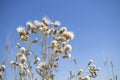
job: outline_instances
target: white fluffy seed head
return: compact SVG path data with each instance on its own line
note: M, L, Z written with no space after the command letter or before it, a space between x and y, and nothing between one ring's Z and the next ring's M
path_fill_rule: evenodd
M68 52L72 50L72 46L69 44L68 43L65 47L65 52Z
M23 65L26 61L26 57L24 56L23 55L20 59L20 60Z
M35 59L38 61L40 61L40 58L38 57Z
M34 63L35 64L37 64L40 60L40 58L38 57L36 57Z
M26 41L30 40L29 39L28 35L21 35L20 38L20 40Z
M21 58L21 57L25 57L25 54L21 53L18 53L16 56L16 58L17 60Z
M34 30L38 29L37 28L32 22L27 22L26 25L27 25L29 29Z
M34 20L34 24L37 26L41 26L41 22L37 21L39 20Z
M26 34L25 28L20 26L20 27L17 28L17 32L20 34Z
M93 62L92 58L91 60L90 58L88 65L88 66L92 66L91 65Z
M68 58L71 58L71 54L67 54Z
M20 63L18 64L19 68L23 69L23 65L24 64Z
M23 47L21 47L20 50L21 52L25 52L25 48Z
M66 54L68 55L63 56L63 58L69 58L70 59L71 58L71 54Z
M52 43L52 47L54 47L58 45L58 42L55 40L54 40L50 43Z
M66 27L62 27L60 30L60 31L65 32L67 31L67 28Z
M82 71L84 70L80 69L77 75L80 75L84 72Z
M43 33L47 36L50 34L51 30L49 29Z
M37 30L42 30L45 25L41 22L37 20L34 20L34 25L35 25Z
M74 33L72 32L63 32L62 36L63 34L64 38L65 36L67 40L68 39L72 40L74 37Z
M50 19L46 18L48 17L43 17L45 18L42 18L43 23L46 25L50 24L51 23Z
M5 65L2 65L1 68L2 71L5 71L6 67Z
M33 26L32 22L27 22L26 25L27 26L30 28L32 26Z
M12 61L10 63L11 66L16 64L16 62Z
M54 27L57 27L61 25L62 24L58 21L55 21L53 24Z

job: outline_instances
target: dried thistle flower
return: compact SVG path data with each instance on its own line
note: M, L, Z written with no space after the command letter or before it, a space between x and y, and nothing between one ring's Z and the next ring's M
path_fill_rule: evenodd
M66 27L62 27L61 29L60 27L60 34L64 33L62 32L67 32L67 28Z
M28 46L28 48L22 47L18 43L17 46L20 50L20 51L16 56L16 62L12 61L11 60L11 65L15 67L17 69L19 69L18 72L21 77L22 75L22 78L28 77L32 76L30 75L28 76L27 74L31 73L32 69L34 68L31 62L34 62L32 63L37 64L40 60L40 58L36 56L35 59L34 61L30 61L29 56L35 56L36 55L32 54L30 55L30 53L34 53L34 50L32 50L32 44L35 43L37 44L39 42L41 43L40 48L41 46L42 59L40 63L37 67L36 69L37 73L41 76L42 79L49 79L53 80L55 75L54 76L54 71L52 73L52 70L54 70L57 72L59 63L59 59L61 59L61 55L63 59L64 58L71 58L71 54L68 54L68 52L72 50L72 46L69 44L67 44L68 42L74 38L74 36L73 32L68 32L66 27L59 28L61 29L59 30L56 28L62 24L58 21L52 22L46 17L45 17L41 19L43 20L42 21L34 20L34 22L28 22L26 23L27 27L27 29L26 29L22 27L17 28L17 32L19 33L19 39L24 42L27 42ZM33 35L38 35L40 39L36 38L37 39L30 41L32 33ZM52 40L50 45L47 45L47 39L48 39L51 38ZM47 54L49 53L48 48L50 49L50 54ZM65 53L65 56L64 54L62 55L62 53ZM31 35L29 35L30 33ZM48 62L47 60L48 58ZM49 46L51 47L48 47ZM50 58L49 56L50 55Z
M25 48L23 46L22 48L21 46L20 51L24 53L25 52Z
M27 25L29 29L33 30L31 31L37 30L37 26L36 26L31 22L27 22L26 25Z
M6 67L4 64L2 64L1 69L3 72L5 71Z
M35 57L34 65L35 64L37 64L40 60L40 58L39 57Z
M45 16L42 20L43 22L46 26L51 23L50 19L49 19L46 17Z
M26 33L25 28L23 27L18 27L17 30L18 33L22 35L25 35Z
M68 43L65 47L65 52L68 52L72 50L72 46L69 44Z
M81 68L80 70L77 74L77 75L81 75L83 71Z
M58 21L55 21L53 24L54 27L57 27L61 25L62 24Z
M64 55L63 58L71 58L71 54L66 54L68 55Z
M23 65L24 64L20 63L18 64L19 68L23 69Z
M89 66L94 62L92 61L94 60L90 59L88 65Z
M53 48L58 46L58 42L55 40L54 40L50 43L52 43L52 46Z
M26 58L27 57L24 56L20 57L20 60L22 64L25 64L26 60Z
M21 35L20 38L20 40L26 41L30 40L29 39L28 35Z
M11 66L16 65L16 62L12 61L10 63Z
M34 20L34 25L36 26L37 30L42 30L43 25L42 22L38 21L39 20Z
M16 56L17 61L19 58L19 61L21 57L25 57L27 56L23 53L18 53Z
M72 40L74 37L74 33L72 32L63 32L62 36L66 37L66 39L68 39Z

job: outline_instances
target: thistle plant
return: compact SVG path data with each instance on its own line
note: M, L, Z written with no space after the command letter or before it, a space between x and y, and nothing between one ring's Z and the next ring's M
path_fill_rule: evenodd
M91 78L96 78L97 76L97 71L101 70L99 69L101 68L97 67L93 64L93 60L91 59L90 58L88 65L87 64L88 69L86 70L81 69L74 74L73 74L71 70L70 72L70 78L69 76L68 80L71 80L75 78L77 80L89 80ZM75 58L74 61L77 66Z
M34 73L32 69L33 69L37 70L36 71L39 75L41 80L54 80L54 78L57 72L59 67L59 63L60 59L64 59L69 58L67 59L71 58L71 54L69 53L72 49L72 46L68 42L74 38L74 33L70 31L68 31L66 27L61 27L60 30L58 29L60 25L60 22L58 21L52 22L46 17L44 17L41 22L37 20L34 20L34 22L27 22L26 25L28 27L21 27L21 26L17 28L17 32L19 33L19 38L23 43L28 45L27 47L23 47L20 43L17 43L17 47L19 50L19 51L16 56L16 60L15 61L11 61L11 67L14 67L15 73L15 74L18 73L18 75L16 75L15 80L19 80L17 79L24 80L28 79L31 80L36 80L38 79L33 77L35 76L31 73ZM41 45L37 48L41 51L40 54L42 56L37 56L37 54L36 53L32 51L32 46L34 46L34 44L39 44ZM31 61L30 56L34 57L34 61ZM36 38L32 40L31 37L33 36L37 36ZM36 65L36 67L34 68L34 65Z
M19 26L17 29L17 31L19 35L19 40L24 44L19 43L18 42L16 46L18 49L18 53L16 54L16 58L15 60L10 62L11 67L14 69L15 79L16 80L54 80L56 75L59 68L59 61L62 59L70 59L71 57L70 51L72 50L72 46L68 43L74 38L74 34L72 31L68 31L66 27L63 27L59 28L61 25L62 24L58 21L53 22L49 19L46 17L45 17L41 19L43 20L41 21L35 20L32 22L28 22L26 23L26 27ZM78 80L89 80L89 78L94 78L97 76L96 71L97 71L100 69L94 66L93 67L93 63L91 60L88 65L89 69L88 68L90 75L83 78L82 76L83 72L83 70L78 71L77 74L72 75L72 73L70 73L70 77L69 80L75 78ZM36 45L35 44L38 44L37 49L35 49L32 47ZM40 76L38 77L35 76L36 73ZM39 50L39 52L34 52L37 50ZM27 45L28 46L23 46L23 45ZM1 76L1 72L0 74Z

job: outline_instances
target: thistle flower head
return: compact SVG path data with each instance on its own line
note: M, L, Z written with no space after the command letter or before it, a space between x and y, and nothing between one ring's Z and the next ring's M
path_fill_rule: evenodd
M77 75L81 75L83 73L83 69L80 69L78 73L77 74Z
M63 56L63 58L71 58L71 54L66 54L68 55Z
M23 65L24 64L20 63L18 64L19 68L23 69Z
M63 32L62 36L63 34L64 38L65 36L67 40L68 39L72 40L74 37L74 33L72 32Z
M18 33L21 34L25 35L26 33L25 28L23 27L18 27L17 30Z
M18 53L16 56L17 61L19 58L20 60L20 58L25 56L26 55L22 53Z
M43 22L46 26L51 23L50 19L49 19L46 17L45 16L42 20Z
M72 46L69 44L68 43L65 47L65 52L68 52L72 50Z
M26 41L30 40L29 39L28 35L21 35L20 38L20 40Z
M40 58L38 57L36 57L34 63L35 64L37 64L40 60Z
M74 37L74 33L72 32L67 31L67 28L65 27L60 28L60 30L58 30L58 26L62 25L61 24L59 21L51 22L47 17L43 17L45 18L42 18L42 21L34 20L32 24L32 22L28 22L26 23L27 27L27 29L26 29L22 27L18 27L17 30L17 31L20 35L19 34L19 39L29 44L27 48L22 47L20 44L17 44L17 48L18 47L20 51L16 56L16 62L12 61L11 60L11 65L18 68L16 68L18 71L20 76L23 77L28 76L27 74L31 73L33 68L33 65L32 66L31 63L32 62L35 64L38 64L36 70L38 73L42 78L43 80L43 77L48 78L54 79L54 72L48 72L56 68L57 70L58 66L58 62L60 58L71 58L71 54L67 53L72 50L72 46L69 44L68 43L70 39L71 41ZM29 58L31 58L27 55L31 55L29 54L35 51L31 50L32 46L33 45L39 43L40 41L40 46L42 50L42 60L39 64L40 59L40 58L36 56L34 60L35 61L30 61ZM51 36L50 38L52 37L51 45L47 45L49 36ZM40 39L37 38L31 41L31 40L28 39L34 38L34 33L36 38L37 34L38 35ZM50 54L47 54L48 50L49 47L50 51ZM33 37L30 36L33 34ZM80 72L82 72L81 70ZM50 60L47 60L48 59ZM29 63L26 63L27 62ZM45 63L46 62L48 63Z
M27 57L24 56L20 57L20 60L23 65L26 61L26 58Z
M12 65L16 65L16 62L15 61L11 61L10 63L11 67Z
M62 35L63 32L67 32L67 28L66 27L62 27L61 29L60 27L60 32Z
M41 22L37 21L39 20L34 20L34 21L35 26L41 26Z
M20 50L21 52L25 52L25 48L23 47L21 47Z
M90 59L88 65L89 66L94 62L92 61L94 60Z
M48 29L47 25L46 27L45 25L42 29L43 31L47 31Z
M6 67L4 64L1 66L1 70L4 71L5 71Z
M40 61L40 58L38 57L35 58L37 59L35 60Z
M58 46L58 42L55 40L54 40L50 43L52 43L52 47L54 47Z
M62 24L58 21L55 21L53 24L54 27L57 27L61 25Z
M51 32L51 30L49 29L45 31L44 33L48 38L48 36Z

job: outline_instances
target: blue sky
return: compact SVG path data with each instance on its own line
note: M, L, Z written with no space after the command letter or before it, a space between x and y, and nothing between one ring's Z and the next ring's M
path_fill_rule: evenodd
M18 40L18 35L16 31L16 28L20 25L25 26L26 22L28 21L32 21L36 19L40 21L42 17L46 16L50 18L52 20L59 20L62 24L62 26L67 26L69 30L73 31L75 35L75 36L74 40L70 42L72 45L73 49L71 53L73 56L73 60L74 56L77 60L78 62L78 68L86 68L87 63L90 58L92 58L96 64L96 66L98 66L102 68L100 73L101 73L105 71L107 74L107 69L106 72L103 66L103 61L106 60L111 60L113 61L116 73L120 76L120 71L119 67L120 67L119 61L120 55L120 1L118 0L58 0L8 0L0 0L0 45L1 43L0 50L0 63L2 62L4 53L5 53L5 45L8 40L11 44L9 48L13 50L9 52L8 55L9 58L14 56L16 53L14 52L15 48L15 45ZM56 80L66 80L66 77L68 77L68 73L69 69L73 69L75 73L76 69L71 60L66 60L61 62L61 67L59 71L60 76L57 77L60 78ZM10 58L8 61L11 60ZM8 77L10 77L9 74Z

